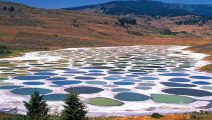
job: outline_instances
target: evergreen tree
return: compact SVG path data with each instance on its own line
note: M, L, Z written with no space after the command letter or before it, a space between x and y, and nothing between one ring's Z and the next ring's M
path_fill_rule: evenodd
M27 110L27 117L31 120L46 120L47 118L47 114L49 110L47 107L46 101L43 99L43 95L39 95L41 94L36 90L31 94L31 98L29 102L26 102L25 100L24 105Z
M4 5L3 10L7 10L7 7L5 6Z
M87 114L87 111L84 109L86 108L78 96L78 94L72 89L71 89L64 102L65 102L64 109L61 114L61 118L59 119L64 120L88 120L88 118L86 114Z
M10 10L10 12L13 12L14 11L14 7L11 7Z

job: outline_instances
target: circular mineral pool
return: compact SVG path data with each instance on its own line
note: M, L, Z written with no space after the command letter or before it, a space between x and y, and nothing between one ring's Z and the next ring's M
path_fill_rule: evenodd
M54 80L52 81L57 80L66 80L68 78L64 77L52 77L54 78L50 78L46 80Z
M114 88L115 87L119 87L116 85L104 85L104 87L110 87Z
M211 77L207 76L192 76L189 78L198 79L212 79Z
M102 76L106 74L98 73L88 73L83 75L90 76Z
M122 80L124 78L120 76L121 77L115 76L107 76L109 77L104 77L105 80Z
M80 71L67 71L63 73L74 74L84 74L88 72Z
M212 93L207 91L199 90L195 89L181 88L172 88L168 89L162 90L163 92L171 94L182 95L194 96L198 97L211 96L212 96Z
M30 95L36 90L41 94L47 94L52 92L52 90L48 89L34 88L18 88L20 89L15 89L11 91L12 93L22 95Z
M191 80L184 78L172 78L167 81L176 82L190 82Z
M86 82L87 84L96 85L106 85L107 83L108 82L98 81L90 81Z
M35 75L42 75L49 76L58 75L56 73L48 72L37 72L39 73L35 73Z
M158 94L152 94L151 97L152 95L152 100L158 103L164 103L179 104L186 104L194 102L195 100L189 97L184 96L172 95Z
M184 84L171 82L161 82L161 84L162 84L169 87L196 87L196 85L190 84Z
M45 95L44 98L45 100L50 101L63 101L65 98L67 94L48 94L50 95Z
M71 80L67 80L65 81L56 81L52 82L53 84L60 85L73 85L83 83L81 81Z
M119 100L126 101L145 101L150 99L150 97L145 95L131 92L122 92L124 93L119 93L113 97Z
M88 72L90 72L94 73L92 72L96 73L100 73L104 71L98 70L91 70Z
M156 84L150 83L140 83L137 85L145 87L148 86L156 86Z
M130 89L124 88L116 88L111 90L113 91L111 92L123 92L132 91Z
M207 90L212 90L212 86L203 86L200 88Z
M29 85L44 85L46 83L42 82L25 82L22 84Z
M100 88L94 87L73 87L74 91L75 91L80 94L90 94L97 93L105 90ZM65 92L69 92L72 88L68 88L64 90L67 91Z
M153 88L151 87L139 86L134 88L142 90L149 90Z
M136 83L132 82L115 82L112 84L119 85L134 85Z
M7 86L1 86L0 89L14 89L24 87L22 86L18 86L14 85L10 86L9 85Z
M166 76L188 76L190 74L182 73L164 73L166 74L161 74L159 75Z
M15 83L4 82L0 82L0 86L11 86Z
M154 77L141 77L138 79L143 80L160 80L158 78Z
M115 75L118 74L116 75L121 74L125 74L122 72L110 71L106 72L109 74L113 74Z
M95 97L97 98L92 98L88 99L88 102L86 102L92 105L101 106L120 106L124 104L123 102L116 100L108 98L100 97Z
M82 76L79 76L75 77L75 79L84 80L95 80L97 78L92 77Z
M139 75L134 75L136 74L132 75L125 75L128 77L139 77Z
M210 82L200 81L191 82L194 84L201 85L210 85L211 83Z
M93 68L98 69L111 69L115 67L105 66L97 66Z
M23 80L36 80L47 79L51 76L18 76L20 77L15 77L12 79Z

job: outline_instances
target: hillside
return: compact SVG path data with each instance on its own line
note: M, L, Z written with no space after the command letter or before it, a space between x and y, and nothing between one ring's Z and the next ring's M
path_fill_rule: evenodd
M53 47L59 47L57 48L66 47L94 46L100 46L126 44L128 44L123 41L139 37L134 33L145 35L156 34L160 34L161 30L152 26L147 24L134 26L129 26L128 29L116 25L117 21L117 17L109 16L105 15L87 14L79 12L72 11L58 10L50 10L33 8L20 4L4 2L0 2L0 39L1 44L17 48L22 48L26 49L35 50L49 49ZM14 11L10 11L11 7L13 7Z
M187 30L184 29L185 25L176 25L172 18L165 21L161 19L152 19L148 21L146 18L136 18L136 24L124 24L124 26L119 23L120 21L118 16L114 16L102 14L87 13L78 11L60 10L53 10L33 8L21 4L6 2L0 2L0 50L1 56L14 53L14 51L23 51L46 50L56 49L60 48L77 47L108 46L127 45L158 44L182 44L187 45L196 44L194 45L202 44L206 44L211 42L211 23L208 25L198 26L200 25L193 25ZM161 26L160 22L162 23L168 26ZM170 22L168 25L166 22ZM194 28L199 28L193 30ZM170 31L169 29L174 30Z
M127 28L122 26L117 25L117 17L113 16L84 13L75 11L57 10L50 10L33 8L20 4L4 2L0 2L0 36L1 36L0 40L1 44L11 47L15 49L40 50L46 50L54 48L69 47L96 46L126 45L140 44L144 44L143 39L144 40L156 38L160 36L167 37L163 35L164 31L163 29L157 28L139 19L137 25L127 25ZM184 34L180 34L174 37L184 37L188 36L199 39L196 35ZM153 44L153 40L149 42L145 44ZM10 10L12 6L14 10ZM171 37L168 35L167 39ZM154 43L157 44L157 42Z
M136 1L114 1L103 4L94 5L84 6L72 8L66 8L64 9L73 10L88 10L105 13L105 14L116 15L122 15L131 14L139 16L144 15L150 16L153 17L172 17L179 16L192 15L203 16L212 17L212 6L210 5L194 5L176 4L162 3L162 2L147 0L138 0Z

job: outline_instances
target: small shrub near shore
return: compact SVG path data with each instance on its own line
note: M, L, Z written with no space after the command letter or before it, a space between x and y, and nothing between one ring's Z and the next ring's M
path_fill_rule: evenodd
M154 113L150 116L157 119L164 117L164 116L158 113Z

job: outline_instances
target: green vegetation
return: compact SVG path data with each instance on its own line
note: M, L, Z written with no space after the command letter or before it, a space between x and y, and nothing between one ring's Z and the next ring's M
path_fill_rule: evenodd
M208 112L204 111L199 111L201 112L193 112L191 115L191 120L210 120L208 119L212 118L212 115Z
M181 8L180 7L180 6L163 3L154 1L144 0L137 0L135 1L115 1L99 5L95 5L87 6L72 8L68 8L66 9L75 10L90 9L94 9L101 8L99 9L103 11L103 13L113 15L125 15L129 14L140 15L148 15L153 17L164 16L179 16L183 15L194 14L190 12Z
M210 65L207 65L201 68L202 71L204 71L212 73L212 64L208 64Z
M24 104L25 108L26 106L27 112L27 118L29 118L31 120L47 120L47 114L49 110L47 107L46 101L43 99L43 95L39 95L41 94L39 92L35 90L32 94L31 97L30 101L28 102L25 101Z
M158 119L163 117L164 116L158 113L154 113L150 116L157 119Z
M194 99L184 96L172 95L167 95L163 94L165 95L161 94L153 94L152 97L155 102L162 103L166 103L181 104L187 104L195 101L194 100Z
M161 32L161 34L168 35L174 35L174 33L168 28L163 28Z
M0 55L10 54L11 52L8 48L8 47L4 45L0 45Z
M85 107L84 105L78 96L78 94L72 89L71 89L68 96L66 97L65 101L64 110L62 111L60 119L63 120L88 120L88 118L86 114L87 114L87 110L86 112Z
M198 17L192 16L191 18L184 20L176 21L175 23L178 25L196 25L197 24L201 26L207 23L208 19L209 18L203 17Z
M124 104L125 103L123 103L119 101L107 98L99 97L95 98L92 98L88 100L88 103L93 105L102 106L120 106Z
M137 25L137 22L135 18L131 17L121 17L123 18L118 18L118 25L120 26L133 25Z

